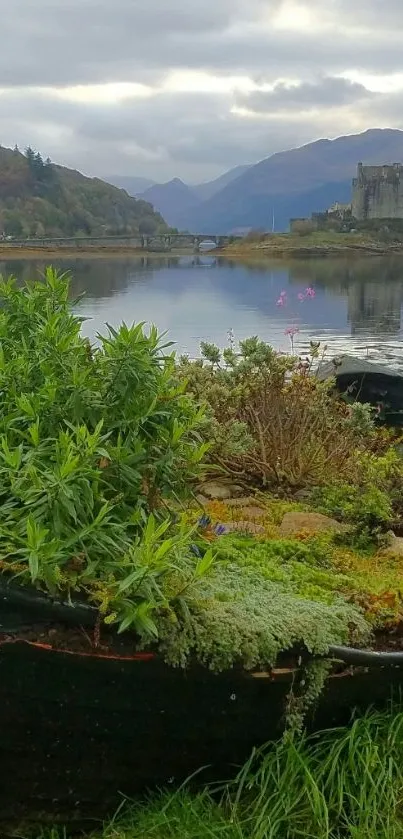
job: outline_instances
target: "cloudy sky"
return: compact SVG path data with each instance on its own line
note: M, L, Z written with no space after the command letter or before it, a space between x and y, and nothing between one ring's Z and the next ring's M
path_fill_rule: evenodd
M0 144L7 146L30 144L54 160L96 175L114 174L143 176L165 181L176 175L190 182L208 180L237 164L255 162L277 151L320 138L358 132L370 127L403 127L403 53L402 48L403 0L65 0L11 0L1 22L0 79Z

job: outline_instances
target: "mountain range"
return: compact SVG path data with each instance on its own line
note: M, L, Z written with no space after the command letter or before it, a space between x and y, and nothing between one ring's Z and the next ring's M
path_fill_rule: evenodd
M395 129L371 129L359 134L343 136L333 140L322 139L300 147L274 154L253 165L236 167L210 183L190 186L176 178L164 184L152 184L141 193L141 197L152 204L161 213L168 224L194 233L227 234L239 229L288 230L289 218L310 216L312 212L325 210L335 201L345 203L351 200L351 182L356 172L358 162L375 165L403 161L403 131ZM120 178L120 184L130 191L129 178ZM110 179L116 184L118 179Z

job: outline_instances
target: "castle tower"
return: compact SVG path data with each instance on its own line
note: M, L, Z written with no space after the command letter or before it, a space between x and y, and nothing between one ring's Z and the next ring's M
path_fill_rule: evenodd
M352 216L358 220L377 219L403 219L403 166L397 162L392 165L387 164L380 166L365 166L359 162L357 169L357 177L352 180Z

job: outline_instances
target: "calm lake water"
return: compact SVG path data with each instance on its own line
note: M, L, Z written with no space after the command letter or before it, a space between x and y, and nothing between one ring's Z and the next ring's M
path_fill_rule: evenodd
M327 356L345 352L403 367L403 338L402 315L403 287L403 257L323 259L245 265L231 262L209 255L197 256L189 255L180 257L156 257L73 259L53 263L72 274L72 292L75 296L84 292L85 296L78 306L79 313L90 319L83 325L83 332L92 339L105 329L106 322L116 327L123 319L126 323L142 321L153 322L176 342L178 350L197 357L201 339L225 346L231 329L236 340L255 334L283 351L290 348L290 339L284 332L291 326L299 330L294 339L296 351L303 353L311 339L320 340L327 345ZM12 273L20 279L37 276L44 270L44 263L12 260L0 263L0 272L7 275ZM298 298L309 286L315 290L315 296L302 302ZM282 294L284 305L276 303Z

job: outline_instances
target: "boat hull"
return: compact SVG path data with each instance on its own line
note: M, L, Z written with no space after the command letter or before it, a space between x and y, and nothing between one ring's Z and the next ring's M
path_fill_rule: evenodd
M114 812L124 796L131 797L157 787L176 786L202 767L194 783L229 778L249 755L253 747L280 736L283 726L284 701L293 677L293 671L286 667L271 674L249 673L235 670L216 675L199 666L184 670L170 668L154 656L126 658L62 651L22 640L4 643L0 646L0 700L1 714L0 751L0 821L4 824L28 820L72 823L101 818ZM324 693L309 724L317 728L347 723L355 706L364 710L371 704L380 708L400 686L403 674L401 668L388 668L380 672L361 668L347 671L329 679Z

